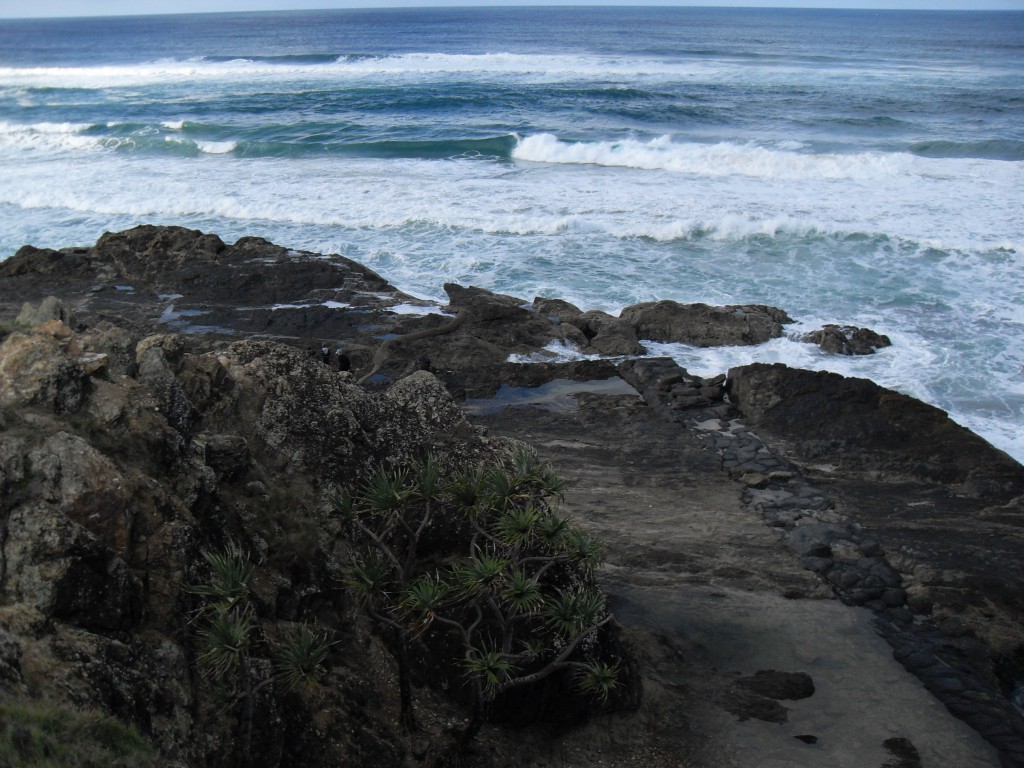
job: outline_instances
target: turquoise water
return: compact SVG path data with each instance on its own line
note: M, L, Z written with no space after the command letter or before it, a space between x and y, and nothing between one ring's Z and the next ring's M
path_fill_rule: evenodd
M257 234L287 246L347 256L370 266L407 291L440 301L448 279L522 296L547 295L610 311L651 299L778 305L795 317L794 334L831 322L866 325L893 338L894 347L870 358L834 359L787 337L753 349L700 350L658 345L696 373L711 374L750 360L772 360L866 377L934 403L1020 460L1024 448L1024 14L724 9L453 9L197 15L108 19L0 21L0 259L26 243L51 247L90 244L103 232L146 222L187 225L232 238Z

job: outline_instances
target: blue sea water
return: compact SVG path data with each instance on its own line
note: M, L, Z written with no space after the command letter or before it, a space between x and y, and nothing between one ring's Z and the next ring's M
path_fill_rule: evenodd
M1024 452L1024 13L672 8L528 8L367 10L50 20L0 20L0 259L27 243L48 247L90 244L103 232L148 223L182 224L232 238L256 234L290 247L349 256L380 272L405 291L441 301L443 281L475 284L528 299L542 294L609 311L650 299L777 305L794 316L793 336L832 321L867 326L892 337L894 347L864 358L834 358L789 337L753 348L707 350L651 345L701 375L753 360L775 361L869 378L937 405L1020 460Z

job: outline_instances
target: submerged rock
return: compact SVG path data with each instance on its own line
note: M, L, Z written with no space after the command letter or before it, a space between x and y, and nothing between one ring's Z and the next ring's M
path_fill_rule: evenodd
M866 355L874 353L880 349L891 346L891 342L888 336L882 335L866 328L828 324L821 329L802 336L800 341L816 344L826 351L834 354L849 355Z

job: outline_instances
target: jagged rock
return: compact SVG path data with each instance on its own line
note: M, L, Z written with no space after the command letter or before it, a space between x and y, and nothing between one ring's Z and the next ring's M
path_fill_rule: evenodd
M568 322L578 328L586 338L588 343L583 349L584 352L611 356L643 355L646 351L640 343L633 325L627 320L613 317L604 312L593 310L579 315Z
M476 287L465 287L452 283L446 283L443 288L450 298L450 306L464 315L465 321L459 330L460 334L469 334L511 352L518 352L540 348L559 336L558 326L536 312L524 301L515 297L495 293Z
M711 306L704 304L680 304L671 300L636 304L623 309L619 316L633 325L639 338L653 341L683 343L699 347L759 344L782 335L782 325L793 322L783 310L763 305L743 305Z
M573 320L583 313L582 310L569 302L559 299L553 299L541 297L535 297L532 304L534 311L543 317L547 318L554 323L566 323Z
M84 371L79 361L66 355L63 340L47 333L44 325L29 333L16 332L7 336L0 345L0 406L5 407L46 403L57 413L66 413L76 411L82 402ZM60 328L66 327L57 321Z
M485 289L472 286L465 287L454 283L446 283L443 288L449 297L450 305L466 313L467 321L475 323L486 323L497 321L508 323L528 322L533 318L534 314L522 299L507 295L494 293Z
M589 345L589 339L578 327L567 322L564 322L559 325L563 340L573 345L580 350L586 349Z
M867 328L829 324L818 330L802 336L801 341L816 344L826 351L834 354L849 355L862 355L873 354L879 349L891 346L891 341L887 336L879 334Z
M447 464L461 464L495 451L466 420L440 381L429 372L415 372L382 395L372 395L294 347L264 342L241 342L214 353L200 353L168 336L139 345L138 376L100 378L81 390L81 406L71 422L25 391L31 374L45 375L71 344L86 344L77 334L61 340L45 333L14 333L0 345L0 370L9 371L30 346L37 368L6 379L5 392L17 390L23 397L4 404L0 459L0 688L34 697L94 708L138 724L173 765L228 764L233 754L233 720L209 702L209 682L196 673L191 588L202 569L201 549L220 549L225 541L251 542L269 563L287 563L289 570L262 576L258 586L260 619L279 639L290 622L315 615L334 626L343 622L340 567L322 549L312 511L323 506L319 484L355 484L360 472L381 462L403 462L434 450ZM379 647L371 663L364 630L345 626L347 651L364 669L337 673L363 679L375 702L349 714L343 704L351 685L312 703L292 696L284 713L278 696L260 695L255 712L262 752L255 766L288 764L285 733L294 735L317 714L318 722L345 725L327 741L322 729L305 735L318 754L302 753L304 765L400 765L402 751L379 723L395 721L377 678L390 661ZM122 348L126 336L108 338L94 325L88 343ZM357 744L376 744L365 761Z
M185 351L185 343L179 334L155 334L145 338L138 342L135 348L135 363L141 366L148 350L155 348L161 349L165 361L176 369Z
M73 314L63 301L54 296L48 296L37 305L30 302L25 302L16 320L18 324L28 326L37 326L52 320L57 320L72 329L76 324Z
M216 473L218 480L231 479L253 464L246 440L242 436L218 434L208 436L205 440L204 451L204 460Z
M85 249L66 249L62 250L42 249L29 245L24 245L10 258L0 262L0 278L8 279L25 275L59 276L62 280L70 276L88 275L91 271L88 260L84 258Z
M146 348L139 354L138 373L140 381L152 389L159 401L161 412L173 428L184 434L189 431L194 416L192 407L168 360L163 347L155 345Z
M944 411L861 378L848 378L832 373L793 369L781 364L755 364L732 369L728 374L729 394L750 425L767 430L789 440L796 454L808 460L825 458L849 468L878 473L891 479L910 478L956 485L965 493L997 500L1008 500L1024 492L1024 467L978 436L949 419Z

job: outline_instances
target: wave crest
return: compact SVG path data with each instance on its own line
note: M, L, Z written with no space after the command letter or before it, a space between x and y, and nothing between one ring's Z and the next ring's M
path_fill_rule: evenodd
M522 138L511 153L514 160L567 164L586 164L647 170L659 170L705 176L730 176L739 175L787 180L810 179L871 179L888 177L907 171L906 156L891 153L865 152L850 154L810 154L798 151L791 145L768 147L745 144L722 143L710 144L674 142L668 135L646 141L631 139L618 141L566 142L551 134L545 133Z

